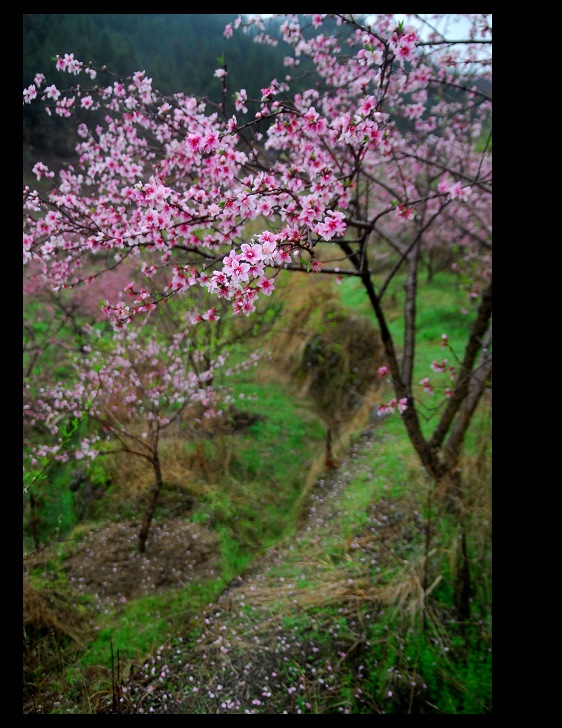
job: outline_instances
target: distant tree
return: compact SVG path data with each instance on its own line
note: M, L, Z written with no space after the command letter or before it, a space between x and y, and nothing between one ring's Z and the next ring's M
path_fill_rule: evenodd
M160 450L162 433L172 424L185 420L193 425L204 419L219 416L231 400L230 391L217 381L220 368L227 375L233 372L225 369L226 356L221 354L208 364L201 350L196 350L185 332L171 337L164 343L162 335L138 331L128 327L112 337L110 346L102 340L99 330L86 330L84 336L89 335L90 343L79 357L74 357L75 375L33 392L29 387L25 392L26 462L29 471L39 473L50 462L90 459L120 453L147 461L153 470L154 482L150 490L139 535L139 551L144 552L159 497L164 486ZM255 361L254 357L237 367L249 366ZM27 484L35 492L38 481ZM37 431L43 431L43 437L37 438ZM82 422L86 427L77 427Z

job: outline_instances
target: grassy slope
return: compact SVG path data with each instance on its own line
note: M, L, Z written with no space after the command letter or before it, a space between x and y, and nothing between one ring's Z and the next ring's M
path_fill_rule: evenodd
M54 685L64 697L51 712L92 712L111 705L110 645L120 648L123 674L134 664L146 666L135 673L116 707L123 712L416 713L485 713L491 711L490 524L490 410L482 407L468 441L465 465L467 516L474 596L470 624L457 624L452 610L454 573L458 558L458 525L441 511L437 497L428 501L428 486L397 418L384 419L334 477L317 471L325 434L322 424L290 388L266 377L256 380L247 373L236 382L237 394L245 394L245 406L266 417L244 433L222 440L221 461L229 451L228 466L217 482L205 483L194 519L214 526L221 536L223 560L220 578L159 597L145 597L112 614L97 615L96 637L64 659ZM446 330L454 348L468 318L456 313L461 295L448 280L438 278L420 313L420 361L415 380L430 375L430 361L443 357L439 337ZM310 472L321 477L307 504L325 515L300 526L299 488ZM347 282L341 288L343 301L357 312L368 312L360 291ZM50 586L68 590L54 555L49 570ZM423 585L432 592L424 605ZM391 322L398 333L400 317ZM235 591L223 591L234 580ZM330 498L321 489L332 487Z

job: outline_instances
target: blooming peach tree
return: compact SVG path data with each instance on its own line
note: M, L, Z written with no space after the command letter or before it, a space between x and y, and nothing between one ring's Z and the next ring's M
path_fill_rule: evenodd
M219 417L232 401L231 391L217 380L252 365L258 360L258 353L233 368L226 368L227 355L220 355L207 364L205 355L194 346L187 329L164 341L161 334L130 326L114 332L109 344L103 338L100 329L85 327L84 336L89 335L90 345L84 346L81 354L74 357L74 374L36 392L27 386L24 406L26 431L32 433L25 443L27 488L37 485L29 475L43 473L50 463L89 460L119 452L148 461L155 477L139 534L139 551L144 551L159 496L164 484L161 462L160 445L163 432L174 423L188 422L191 429L204 419ZM38 427L46 435L37 439Z
M185 323L227 315L251 316L260 297L272 295L279 270L357 278L364 288L379 326L395 397L382 410L397 412L428 475L439 481L455 470L471 417L490 381L492 296L491 253L492 160L491 155L491 15L462 16L462 36L448 16L365 16L312 14L277 18L241 17L224 33L250 32L257 43L286 44L286 77L272 80L257 99L250 99L245 89L230 89L226 65L213 71L224 87L219 104L184 94L160 95L145 70L122 79L66 53L56 57L56 69L69 73L71 84L60 89L40 72L24 91L24 103L43 103L47 112L74 122L77 135L76 158L56 175L40 160L33 169L42 189L24 188L24 262L36 267L55 290L85 285L124 264L134 271L119 300L107 301L103 312L119 331L171 299L202 288L216 297L211 309L189 311ZM419 395L432 386L431 381L414 382L420 275L436 258L463 277L471 326L433 432L426 436L419 414ZM389 328L385 293L398 274L404 278L404 338L396 342Z

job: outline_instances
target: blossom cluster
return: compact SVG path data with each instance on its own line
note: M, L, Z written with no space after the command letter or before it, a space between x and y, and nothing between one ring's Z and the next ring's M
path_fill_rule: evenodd
M313 88L294 94L292 105L280 99L289 89L291 77L263 88L255 118L270 118L266 136L254 130L255 143L262 143L266 154L274 153L278 160L267 169L252 162L259 149L242 151L236 115L223 119L208 110L204 101L178 93L166 98L158 94L144 72L135 72L128 80L88 87L80 85L63 92L39 73L24 91L24 104L41 98L47 111L68 117L78 102L82 111L107 109L104 125L79 125L79 169L62 170L60 182L45 201L33 190L24 190L24 259L39 261L50 284L57 289L89 280L82 267L85 255L108 267L135 256L143 266L169 271L168 294L182 293L195 284L231 301L234 313L251 314L259 295L272 293L273 284L267 268L290 267L293 255L308 256L307 269L320 270L314 246L344 239L353 216L350 203L357 191L357 173L383 178L378 201L384 215L396 209L401 226L414 219L421 196L413 181L420 163L415 162L409 175L392 161L409 149L410 142L381 108L391 103L409 119L442 128L443 138L428 139L428 149L442 148L468 164L462 130L445 123L449 113L441 100L430 106L428 90L433 73L418 50L418 34L410 25L394 25L382 16L377 34L365 30L349 37L360 46L348 57L336 37L322 33L306 39L298 22L291 18L280 26L284 41L293 49L293 61L310 55L320 76L334 91L322 96ZM104 313L122 323L152 311L161 299L148 289L129 288L122 303L107 305ZM443 172L437 189L456 205L466 203L473 187ZM95 79L98 70L67 53L57 56L55 67L74 76L86 74ZM243 240L246 221L265 220L271 239ZM233 91L235 113L246 114L250 102L245 88ZM261 19L240 19L229 29L257 27L264 43L268 37ZM400 61L388 80L381 76L389 52ZM37 178L54 178L44 163L33 167ZM474 160L474 174L488 174L481 157ZM155 137L163 151L157 158L146 137ZM312 16L312 24L319 30L327 18L319 14ZM190 251L196 262L188 267L180 261ZM389 230L397 223L388 218ZM429 199L427 207L440 203Z
M82 356L73 358L74 375L68 380L56 382L34 393L27 384L24 408L24 423L28 432L39 425L49 433L51 441L31 439L27 444L26 468L35 467L46 457L59 461L88 458L94 460L117 433L121 441L138 442L149 454L157 445L159 432L188 413L191 423L222 415L224 407L233 401L231 391L216 380L221 369L226 377L237 370L226 370L227 354L220 354L206 364L190 342L186 330L173 336L171 341L162 343L156 333L147 335L129 327L115 332L110 350L101 342L99 330L87 326L83 333L91 338L91 345L82 346ZM70 448L64 437L65 424L73 419L89 421L88 431L74 439ZM257 353L238 367L254 365L259 358ZM144 422L144 429L139 436L135 423Z
M314 14L304 17L315 31L309 33L299 16L289 15L278 25L280 37L270 36L260 16L240 17L225 29L225 37L250 30L256 43L286 44L285 78L272 80L252 99L245 88L231 89L224 68L214 72L230 95L220 110L208 101L182 93L161 95L143 70L122 79L66 53L56 57L55 68L77 79L64 91L39 72L23 92L23 104L42 104L48 114L77 118L76 159L56 173L40 160L32 168L42 191L23 187L23 258L28 275L40 275L54 292L91 285L119 268L129 274L99 309L114 326L116 348L76 377L76 391L54 389L44 401L43 417L54 438L64 417L88 415L105 420L118 400L121 417L129 407L149 422L146 440L171 421L169 409L196 405L210 416L220 409L212 383L214 370L185 374L180 341L174 342L177 352L160 350L155 342L137 342L119 338L134 320L149 316L176 295L205 304L185 314L186 331L203 322L218 322L226 311L247 317L256 312L260 300L274 292L279 271L288 269L333 275L337 283L352 275L374 284L379 261L396 254L402 263L427 252L426 261L443 261L462 277L471 306L491 277L491 205L492 169L490 147L491 96L483 85L484 72L460 87L458 69L465 63L487 69L483 54L492 29L484 16L474 16L465 51L447 45L437 30L422 42L424 22L398 22L390 15L376 16L368 27L351 16ZM411 395L409 381L392 400L380 406L381 414L406 411ZM307 89L295 76L304 59L312 65L314 80ZM145 351L153 352L145 363L150 380L131 364ZM434 361L433 372L455 374L445 361ZM82 452L94 457L98 445L90 436ZM430 378L417 382L428 395L434 391ZM131 389L121 395L115 382L126 379ZM61 440L50 453L63 458ZM478 54L470 45L478 37ZM155 362L166 361L165 372ZM207 293L217 301L209 306Z

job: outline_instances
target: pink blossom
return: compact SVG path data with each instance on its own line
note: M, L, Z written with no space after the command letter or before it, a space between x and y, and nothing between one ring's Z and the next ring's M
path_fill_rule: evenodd
M247 114L248 110L246 106L247 98L247 92L244 88L239 90L239 91L235 93L235 107L236 111L240 111Z
M275 258L275 262L281 264L287 263L291 263L291 258L288 250L282 248L277 250Z
M400 34L394 36L391 40L391 46L396 56L403 66L405 61L410 61L414 58L415 45L417 41L417 36L415 31L411 28L404 28Z
M431 395L435 392L434 391L429 379L428 377L424 378L419 382L422 386L425 392Z
M61 96L61 92L58 90L54 84L51 85L45 89L45 94L47 98L50 98L56 100Z
M421 103L417 103L413 104L410 104L405 107L404 111L406 118L413 119L420 119L424 112L424 105Z
M452 199L459 199L463 201L467 201L472 192L471 187L467 185L463 187L460 182L455 182L449 190L449 194Z
M224 264L223 271L231 277L232 282L237 284L243 281L249 281L249 276L248 272L250 268L249 264L245 262L241 262L241 256L234 255L233 250L230 255L225 258L223 262Z
M401 203L396 206L397 216L402 219L407 220L413 219L415 216L415 209L407 206Z
M50 171L46 165L38 161L34 166L32 170L38 180L43 177L54 178L54 172Z
M240 258L245 260L250 263L261 261L264 257L261 244L241 244L241 253Z
M258 282L258 286L263 294L269 296L273 291L275 287L275 283L274 279L261 278Z
M212 321L219 320L220 318L221 317L216 315L216 308L211 308L202 315L202 318L205 320Z
M37 97L37 89L35 85L32 84L23 90L24 103L31 103L31 101Z
M411 60L413 55L413 46L409 44L403 43L396 47L395 52L398 59L402 62Z
M326 217L323 222L315 227L315 231L327 241L336 235L341 237L345 233L346 227L345 217L342 212L329 210Z
M83 64L75 59L73 53L69 54L65 54L63 58L57 54L57 58L56 65L57 70L66 71L75 75L79 73L82 68Z
M361 99L359 106L359 111L360 115L365 117L369 116L371 112L376 108L376 98L370 95Z
M223 270L227 275L232 275L233 271L238 265L242 257L236 254L235 250L231 250L229 254L223 259Z
M401 398L398 402L397 404L397 408L399 412L399 413L403 413L407 408L407 398Z
M257 205L256 210L258 213L266 217L270 216L273 210L273 205L271 199L266 197L260 199Z
M261 243L261 249L262 259L265 264L273 264L277 253L277 247L275 239L271 235L271 234L267 232L257 236Z
M313 131L317 134L323 134L327 127L327 123L325 119L321 118L319 113L315 109L314 107L310 107L308 111L303 115L303 119L306 123L306 129Z
M436 362L438 361L433 360L431 364L431 369L435 372L443 373L446 369L447 359L444 359L440 362Z

